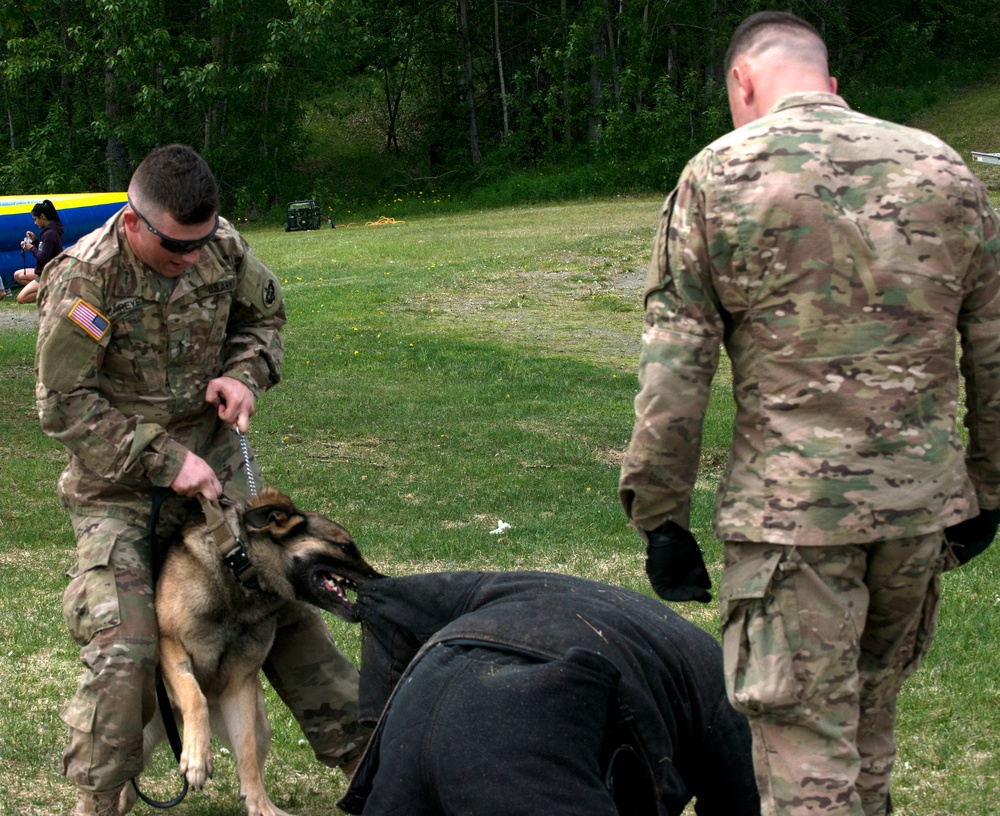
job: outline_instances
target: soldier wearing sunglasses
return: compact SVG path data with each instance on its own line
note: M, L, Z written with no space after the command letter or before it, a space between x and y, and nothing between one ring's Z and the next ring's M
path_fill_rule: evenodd
M242 501L248 494L248 479L235 428L246 432L258 397L280 380L285 313L278 280L225 218L219 216L219 188L206 162L188 146L170 145L154 150L138 167L128 187L128 205L47 267L39 298L37 406L44 431L65 445L70 461L59 482L60 497L70 513L78 548L63 601L68 630L80 646L85 669L76 692L60 713L70 732L61 770L77 787L76 816L118 816L131 806L129 780L142 770L142 729L154 712L157 631L152 599L150 536L153 490L169 488L173 496L159 511L157 533L165 541L186 517L185 501L198 496ZM319 614L298 605L287 608L265 671L298 720L320 761L335 767L351 763L364 747L368 733L357 725L357 670L335 647Z

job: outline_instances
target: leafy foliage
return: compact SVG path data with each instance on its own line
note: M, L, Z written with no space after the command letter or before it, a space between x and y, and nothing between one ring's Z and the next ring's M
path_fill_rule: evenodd
M505 187L509 175L547 168L553 175L588 164L607 181L601 192L660 191L670 183L688 156L729 127L721 63L732 30L746 14L773 5L765 0L438 0L176 0L88 0L53 4L22 0L0 10L0 85L9 135L0 152L0 179L8 192L122 189L136 163L156 144L183 140L204 153L220 177L229 211L249 218L317 190L336 197L346 172L339 164L368 155L351 181L362 196L391 182L402 192L444 178L457 192L496 182ZM907 119L952 88L969 82L990 68L1000 30L1000 6L975 0L888 0L876 5L849 0L792 0L776 5L796 11L823 31L845 98L867 113ZM319 117L344 117L343 140L317 139L313 125ZM336 95L355 100L347 112L330 107Z
M316 32L328 30L335 3L321 0L214 0L210 3L90 0L73 4L5 7L5 29L15 34L3 44L0 74L9 119L9 148L0 151L0 165L8 190L123 189L135 165L155 145L179 140L194 145L212 162L228 195L240 191L247 205L268 205L275 192L275 176L284 163L294 163L302 97L307 88L295 69L332 52L331 44ZM51 165L40 180L35 163L40 152Z

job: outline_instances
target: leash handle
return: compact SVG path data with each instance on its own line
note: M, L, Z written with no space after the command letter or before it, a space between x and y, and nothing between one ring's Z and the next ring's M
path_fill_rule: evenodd
M144 802L152 807L159 809L169 809L181 803L185 798L189 788L186 778L182 777L183 783L182 791L177 796L172 799L164 801L154 800L142 791L139 787L136 778L132 777L131 783L137 795Z
M156 691L160 712L167 738L176 760L179 764L182 751L182 743L171 704L162 675L158 672ZM154 799L142 791L138 785L137 778L133 776L131 783L138 797L149 806L159 809L169 809L181 803L187 795L189 787L186 777L182 777L182 791L172 799L161 801Z
M245 434L241 431L237 430L239 436L241 449L243 455L249 491L252 498L257 496L257 490L250 462L250 457L248 445Z

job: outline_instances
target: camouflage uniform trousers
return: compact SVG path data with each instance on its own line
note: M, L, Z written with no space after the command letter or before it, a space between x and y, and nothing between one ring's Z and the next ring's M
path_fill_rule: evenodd
M150 563L149 523L131 519L71 514L77 541L77 560L63 599L64 616L71 635L81 645L80 656L85 669L75 694L60 713L69 728L69 741L63 756L62 772L82 789L98 792L113 790L143 770L142 728L154 715L158 648ZM298 603L289 605L280 617L275 642L264 668L270 682L298 721L318 760L335 768L352 761L362 753L371 732L358 724L358 672L354 664L337 649L318 610ZM161 513L160 532L177 524L181 511L174 510L174 519Z
M889 785L895 754L894 729L898 696L904 680L918 668L934 636L940 593L940 576L948 554L941 531L927 535L860 545L798 547L758 543L727 542L721 593L721 619L727 690L732 705L748 716L753 736L753 758L764 816L879 816L891 812Z

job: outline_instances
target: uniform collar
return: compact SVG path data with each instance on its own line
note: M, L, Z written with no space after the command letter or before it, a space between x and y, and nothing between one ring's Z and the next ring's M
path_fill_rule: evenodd
M836 94L827 92L811 91L788 94L780 98L769 111L767 115L797 107L811 107L820 106L835 107L850 110L849 106L843 98Z

